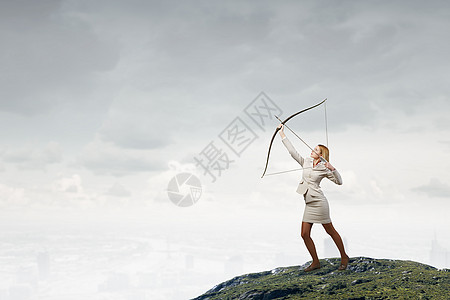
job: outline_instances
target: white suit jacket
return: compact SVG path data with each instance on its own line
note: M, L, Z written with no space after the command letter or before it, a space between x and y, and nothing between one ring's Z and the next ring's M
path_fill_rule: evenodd
M297 190L298 194L305 195L309 191L309 195L313 198L324 198L326 199L320 187L321 180L325 177L337 184L340 185L343 183L341 177L339 173L336 168L333 172L324 166L326 165L322 162L320 162L313 168L313 160L311 157L303 158L295 149L289 140L285 136L282 140L283 143L288 150L291 155L303 168L303 172L302 179L299 184ZM311 201L310 197L307 198ZM306 196L304 200L307 200Z

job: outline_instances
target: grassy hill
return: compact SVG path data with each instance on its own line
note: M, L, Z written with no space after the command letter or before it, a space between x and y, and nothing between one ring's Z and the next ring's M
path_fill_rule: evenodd
M263 300L274 299L450 299L450 269L439 270L427 265L411 261L376 259L364 257L351 258L347 271L336 271L340 263L340 258L333 258L321 260L321 268L310 272L302 271L309 263L302 266L282 267L269 271L239 276L216 286L193 300L236 299L259 299Z

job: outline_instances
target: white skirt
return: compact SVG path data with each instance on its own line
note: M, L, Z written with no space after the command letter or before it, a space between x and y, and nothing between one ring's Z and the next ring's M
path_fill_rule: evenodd
M329 205L327 200L324 196L322 197L316 197L318 196L311 197L308 192L304 196L306 203L307 201L305 208L302 221L309 223L317 223L326 224L331 223L331 220L329 210Z

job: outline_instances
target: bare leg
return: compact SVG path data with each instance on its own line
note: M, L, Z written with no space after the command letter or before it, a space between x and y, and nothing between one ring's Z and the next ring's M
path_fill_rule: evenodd
M347 266L349 259L348 255L346 254L342 240L339 234L335 229L331 222L327 224L322 224L327 233L331 236L337 247L340 253L341 259L341 264L340 269L345 269Z
M304 270L306 271L310 271L316 269L320 267L320 263L317 254L315 246L313 241L310 236L311 230L313 223L302 222L301 231L301 237L302 237L307 248L312 258L312 263L309 267Z

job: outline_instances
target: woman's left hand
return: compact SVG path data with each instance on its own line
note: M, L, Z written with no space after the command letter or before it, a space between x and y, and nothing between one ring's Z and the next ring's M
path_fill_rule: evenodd
M332 171L336 170L335 169L329 162L326 162L325 165L325 167Z

